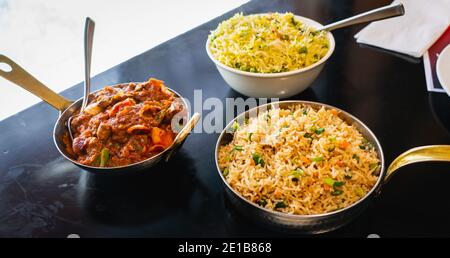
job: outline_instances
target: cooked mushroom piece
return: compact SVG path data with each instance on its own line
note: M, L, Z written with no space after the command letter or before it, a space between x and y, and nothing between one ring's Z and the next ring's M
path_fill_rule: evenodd
M101 123L98 127L97 131L96 133L98 138L103 141L107 140L110 137L111 133L111 127L108 125L104 123Z

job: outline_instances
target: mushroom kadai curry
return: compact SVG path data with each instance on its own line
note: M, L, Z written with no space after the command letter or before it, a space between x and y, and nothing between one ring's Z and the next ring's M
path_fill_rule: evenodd
M174 116L184 110L184 106L180 101L176 101L178 96L165 87L162 81L150 78L147 82L122 84L114 87L107 86L102 89L90 95L90 102L83 112L75 111L70 126L74 137L73 142L67 132L63 137L67 150L77 162L86 165L98 167L115 167L127 165L151 158L169 147L173 142L176 134L172 129L172 120Z

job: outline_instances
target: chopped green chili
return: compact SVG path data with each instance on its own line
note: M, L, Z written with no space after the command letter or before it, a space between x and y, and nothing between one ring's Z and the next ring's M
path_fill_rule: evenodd
M316 129L315 132L317 135L321 134L326 130L323 128L318 128L320 129Z
M359 196L363 196L364 194L364 190L361 188L359 187L355 189L355 193Z
M253 152L252 157L255 163L255 165L259 165L264 166L264 161L261 156L262 155L258 153L254 153Z
M311 159L313 160L311 161L316 162L321 162L325 159L322 157L316 157Z
M258 202L259 205L265 207L267 205L267 201L264 199L260 199Z
M340 195L344 192L341 190L336 190L332 192L331 191L331 195L336 196Z
M283 208L287 207L287 204L282 201L281 202L277 202L275 206L275 209Z
M372 170L376 170L377 169L379 164L377 163L373 163L369 165L369 169Z
M291 173L292 176L296 178L303 176L305 176L305 174L304 170L303 170L299 168L295 169L297 170L292 170Z
M243 146L239 146L237 145L233 147L233 150L242 151L243 150Z
M365 138L364 137L362 141L361 142L361 143L360 147L359 145L360 149L366 150L365 149L369 150L370 149L374 149L374 147L375 147L373 143L369 141Z
M108 149L107 148L103 148L101 151L100 156L100 167L105 167L108 162L110 157L110 153Z
M323 182L328 185L331 186L333 186L335 182L336 181L331 178L326 178L322 180L324 181Z
M342 181L335 181L333 185L333 189L334 187L335 189L344 185L346 183Z
M236 132L237 131L239 127L239 123L238 123L235 121L232 126L233 133L234 132Z
M307 47L306 46L302 46L299 50L299 53L305 53L305 55L308 51Z
M229 173L229 168L228 167L224 169L222 173L222 174L225 178Z

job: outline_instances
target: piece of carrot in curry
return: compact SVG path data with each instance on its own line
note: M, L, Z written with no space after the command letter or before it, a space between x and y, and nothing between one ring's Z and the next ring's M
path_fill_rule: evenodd
M164 81L153 78L150 78L149 80L150 84L157 86L164 86Z
M159 145L165 148L169 147L172 144L173 140L173 136L171 132L161 129L157 127L153 127L151 131L151 137L154 145Z

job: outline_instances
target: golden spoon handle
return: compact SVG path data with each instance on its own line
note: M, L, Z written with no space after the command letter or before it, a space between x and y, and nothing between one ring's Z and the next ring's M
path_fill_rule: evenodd
M172 145L172 149L168 154L166 157L166 163L172 157L174 153L183 142L190 133L194 128L200 118L200 114L196 112L178 134L177 136L174 140L174 144Z
M11 67L11 71L5 71L0 68L0 76L23 88L51 105L58 110L63 111L72 104L72 102L51 90L13 61L7 57L0 54L0 63L5 63Z
M411 149L403 153L394 160L388 168L387 171L386 176L384 181L387 182L391 177L394 173L396 171L400 168L409 164L431 161L443 161L450 162L450 145L432 145L426 146L418 147Z

